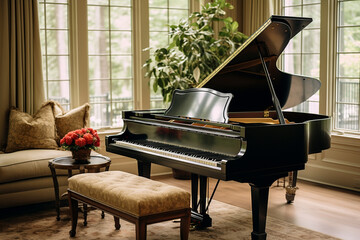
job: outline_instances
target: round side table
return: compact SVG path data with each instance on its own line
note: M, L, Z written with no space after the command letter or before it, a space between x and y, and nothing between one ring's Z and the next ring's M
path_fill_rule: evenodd
M60 157L50 160L48 165L51 171L52 176L54 185L55 197L55 203L57 215L57 220L60 221L60 205L59 188L56 171L55 169L68 169L68 179L73 175L73 170L79 170L79 174L87 172L91 173L100 172L101 167L106 169L104 170L108 172L111 162L110 158L100 155L95 155L90 157L89 162L84 164L80 164L75 162L75 160L71 157ZM88 205L84 204L84 225L87 225L86 217L87 215L87 206ZM102 217L104 217L104 213L102 211Z

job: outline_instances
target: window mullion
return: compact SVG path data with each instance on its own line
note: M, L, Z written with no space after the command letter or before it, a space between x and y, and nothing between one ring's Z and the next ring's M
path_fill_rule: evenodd
M149 58L149 51L142 51L149 46L149 8L148 1L133 1L133 19L132 23L133 35L132 41L133 43L133 65L134 81L133 79L134 107L136 109L150 109L150 90L148 82L148 78L145 78L144 69L142 69L142 65L144 64L145 60Z
M70 35L69 39L70 51L70 85L71 93L70 91L71 106L76 107L82 104L89 102L89 94L88 71L88 54L87 49L88 45L87 34L87 0L69 0L69 21Z

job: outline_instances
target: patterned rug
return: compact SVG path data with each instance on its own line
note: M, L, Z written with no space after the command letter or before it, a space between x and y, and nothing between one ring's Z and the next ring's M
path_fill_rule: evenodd
M79 212L79 217L76 238L70 238L68 233L71 227L69 213L67 207L61 207L61 221L56 221L56 214L54 209L46 208L29 211L19 214L4 216L0 217L0 239L5 240L21 239L32 240L46 239L51 240L74 239L84 239L88 240L99 239L135 239L135 230L134 225L125 221L120 221L121 225L121 230L115 230L112 216L106 214L104 219L101 219L101 212L98 210L91 210L88 215L88 226L83 226L82 214ZM199 240L212 239L221 240L250 239L252 228L251 212L238 207L219 202L214 200L211 205L210 212L213 222L213 226L205 230L195 230L190 232L189 239ZM266 230L268 235L267 239L272 240L290 239L295 240L314 239L338 239L332 237L287 223L283 221L268 217ZM147 239L152 240L165 240L179 239L179 222L168 221L166 222L148 225L147 235Z

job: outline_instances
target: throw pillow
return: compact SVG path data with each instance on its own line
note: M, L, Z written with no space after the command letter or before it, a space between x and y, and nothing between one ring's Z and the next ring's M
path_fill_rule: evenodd
M61 115L57 115L55 118L56 125L58 137L61 139L69 132L71 131L89 126L89 120L90 112L89 114L90 105L87 103L79 107L73 109Z
M32 116L29 114L16 109L11 109L9 119L9 128L6 152L11 152L19 150L30 149L35 148L54 149L58 147L56 140L56 133L54 113L53 112L54 106L53 102L47 102Z

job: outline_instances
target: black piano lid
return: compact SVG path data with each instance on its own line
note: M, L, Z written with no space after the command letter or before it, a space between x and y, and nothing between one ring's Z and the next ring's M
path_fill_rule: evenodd
M318 91L321 85L320 81L316 79L308 77L294 75L280 71L276 66L276 61L287 45L291 38L312 22L311 18L281 16L271 16L261 27L225 61L197 86L199 88L204 87L227 93L232 93L234 97L231 102L229 108L229 112L254 111L261 111L274 109L271 95L260 59L259 54L259 48L266 63L277 96L280 103L281 108L286 109L297 105L305 101Z

